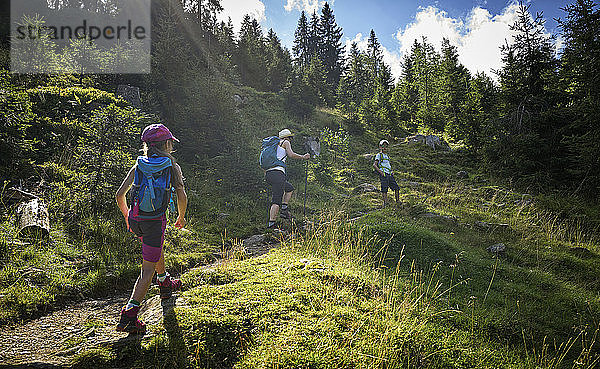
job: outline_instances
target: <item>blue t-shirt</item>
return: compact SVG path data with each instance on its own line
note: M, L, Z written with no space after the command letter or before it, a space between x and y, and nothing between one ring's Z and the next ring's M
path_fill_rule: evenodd
M390 160L388 155L381 152L380 152L376 155L374 160L378 160L378 168L386 174L390 174L392 173Z

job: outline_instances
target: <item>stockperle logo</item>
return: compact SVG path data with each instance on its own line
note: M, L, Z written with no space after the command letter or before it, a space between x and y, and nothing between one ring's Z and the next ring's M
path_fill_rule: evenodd
M117 74L150 73L151 27L150 0L102 0L87 2L60 0L11 0L11 73L58 74L68 73L83 74Z

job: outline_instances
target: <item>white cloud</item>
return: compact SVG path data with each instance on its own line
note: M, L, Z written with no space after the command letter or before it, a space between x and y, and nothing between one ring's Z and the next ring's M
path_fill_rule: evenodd
M443 37L449 39L450 43L457 47L460 61L473 73L482 71L494 78L492 71L501 68L501 59L500 46L511 40L511 32L508 26L516 22L518 5L513 1L501 14L493 16L489 11L479 6L472 9L469 15L463 19L450 18L446 12L435 7L422 8L415 16L415 21L397 32L395 36L400 45L399 55L402 56L409 52L415 39L420 40L422 36L426 36L429 43L433 44L435 48L439 50Z
M230 17L233 23L235 32L239 32L240 26L244 16L247 14L259 22L266 20L265 11L265 4L260 0L222 0L221 4L224 10L218 15L217 19L227 22L229 17Z
M304 11L309 14L311 14L315 11L317 11L325 4L326 0L287 0L287 4L283 7L288 13L295 9L299 11ZM330 5L333 5L333 1L330 1Z

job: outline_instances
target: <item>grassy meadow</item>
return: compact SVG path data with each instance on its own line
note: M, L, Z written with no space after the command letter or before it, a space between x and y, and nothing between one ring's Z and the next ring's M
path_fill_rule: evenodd
M211 270L193 269L183 273L185 304L165 317L164 326L151 327L157 335L140 341L127 350L106 348L82 354L74 362L82 368L93 364L110 367L126 362L130 367L267 368L593 368L598 365L597 335L600 321L597 216L594 208L559 194L531 195L473 169L474 163L459 148L447 153L401 143L392 145L390 155L400 187L400 205L381 209L381 195L376 192L361 193L356 187L366 182L379 186L369 164L378 138L367 134L360 137L349 136L337 157L324 145L324 157L309 164L307 216L313 225L303 232L293 227L291 237L282 240L281 246L264 257L248 259L243 252L231 252L225 263ZM254 199L240 194L218 198L196 190L197 200L204 210L190 213L196 237L212 240L214 248L242 248L237 239L261 230L264 222L265 194ZM298 190L292 202L295 215L302 221L302 163L292 164L291 177ZM337 120L330 111L318 111L312 129L320 132ZM485 249L502 242L507 251L496 255ZM463 169L470 175L465 179L457 178L456 173ZM173 248L167 255L168 260L174 256Z

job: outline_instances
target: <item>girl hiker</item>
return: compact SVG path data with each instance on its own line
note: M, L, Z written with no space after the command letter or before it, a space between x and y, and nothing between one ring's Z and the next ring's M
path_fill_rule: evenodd
M149 289L155 270L162 300L170 298L173 292L181 289L181 280L170 278L165 268L163 245L167 220L165 212L171 201L172 187L177 195L178 216L174 226L181 229L187 223L184 218L187 206L187 197L184 187L182 171L171 155L174 142L179 142L163 124L151 124L144 129L142 136L144 155L138 157L136 163L129 171L116 194L117 204L123 215L128 229L136 234L142 242L142 266L130 299L122 309L116 330L131 333L145 333L146 325L137 318L141 302ZM133 185L132 204L126 204L126 194Z
M382 195L383 199L383 207L387 207L387 193L389 187L394 191L395 195L396 204L399 205L399 187L393 175L390 162L389 157L386 153L390 142L384 139L380 141L379 146L380 152L375 156L373 166L379 175Z
M293 136L289 129L283 129L278 136L269 137L263 140L263 147L260 157L260 165L265 171L265 178L267 182L272 188L272 199L269 214L268 229L275 228L277 224L276 222L278 211L283 219L292 219L293 217L289 209L289 202L292 196L294 189L293 185L287 181L286 172L286 159L289 157L295 159L302 159L306 160L310 159L310 154L299 155L292 150L290 141Z

